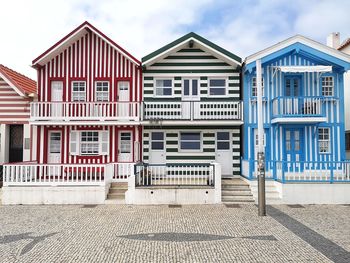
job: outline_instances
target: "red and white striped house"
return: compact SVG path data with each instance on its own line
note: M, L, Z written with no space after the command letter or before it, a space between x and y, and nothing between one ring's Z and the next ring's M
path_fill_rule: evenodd
M36 82L29 78L5 66L0 64L0 163L29 161L31 158L30 152L33 142L31 138L32 131L29 125L29 119L30 115L29 110L29 105L36 93Z
M39 163L88 164L125 162L129 163L138 161L140 157L140 143L141 133L140 118L141 84L142 80L140 62L125 50L89 23L85 22L55 44L32 62L33 67L37 69L38 79L38 101L31 104L31 110L30 123L35 125L38 141L35 155Z

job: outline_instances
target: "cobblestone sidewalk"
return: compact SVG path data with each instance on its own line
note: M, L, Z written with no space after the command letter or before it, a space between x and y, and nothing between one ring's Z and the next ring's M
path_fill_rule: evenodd
M341 205L331 206L303 206L299 207L281 206L268 207L268 217L257 217L257 208L253 205L243 205L239 208L230 208L220 205L187 206L171 208L167 206L119 206L105 205L103 206L0 206L0 262L173 262L339 262L350 262L350 207Z

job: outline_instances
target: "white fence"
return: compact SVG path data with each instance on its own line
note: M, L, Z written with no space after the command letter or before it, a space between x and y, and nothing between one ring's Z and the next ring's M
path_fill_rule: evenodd
M30 112L31 120L102 120L129 120L138 121L140 116L140 102L32 102L30 105Z
M323 102L323 98L319 97L278 97L273 99L272 104L273 109L272 110L274 116L319 116L323 114L322 108Z
M60 185L105 185L113 180L120 181L127 181L128 177L134 174L134 163L121 163L99 164L46 164L24 163L6 164L3 167L3 178L4 186L19 185L55 186Z
M136 165L136 169L135 180L136 186L149 186L172 185L195 185L210 186L214 186L214 164L169 164L163 165L159 164L143 164L141 163Z

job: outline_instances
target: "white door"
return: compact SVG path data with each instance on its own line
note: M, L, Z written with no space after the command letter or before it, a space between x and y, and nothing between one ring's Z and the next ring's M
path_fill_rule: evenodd
M160 164L162 165L166 163L165 141L165 137L164 132L160 132L156 131L158 132L151 132L150 135L150 143L149 162L151 164Z
M119 135L119 151L118 161L121 162L132 162L132 133L130 132L120 132Z
M48 163L61 163L61 132L59 131L50 131L49 134L49 144L48 159Z
M118 116L121 117L129 117L131 114L131 108L129 107L130 97L130 93L129 89L130 89L128 81L122 81L118 82L118 99L119 103L118 110Z
M196 102L200 100L199 93L199 83L198 79L186 79L186 77L183 81L182 102L182 115L183 119L191 119L191 108L193 107L195 113L197 108L199 109L199 102Z
M231 139L230 132L223 131L221 132L217 132L216 135L216 162L218 162L221 166L222 177L232 177L232 154Z
M54 117L61 117L62 115L62 103L58 103L63 101L63 82L61 81L52 81L51 84L51 102L59 102L57 103L52 103L51 106L51 116Z

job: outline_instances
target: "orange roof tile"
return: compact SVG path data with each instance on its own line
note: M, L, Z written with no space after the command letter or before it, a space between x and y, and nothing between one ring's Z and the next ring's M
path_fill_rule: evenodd
M0 65L0 72L17 88L22 92L25 94L33 93L37 93L36 81L33 80L9 68L1 64Z
M343 42L337 49L340 50L344 48L350 44L350 38L348 38L344 41Z

